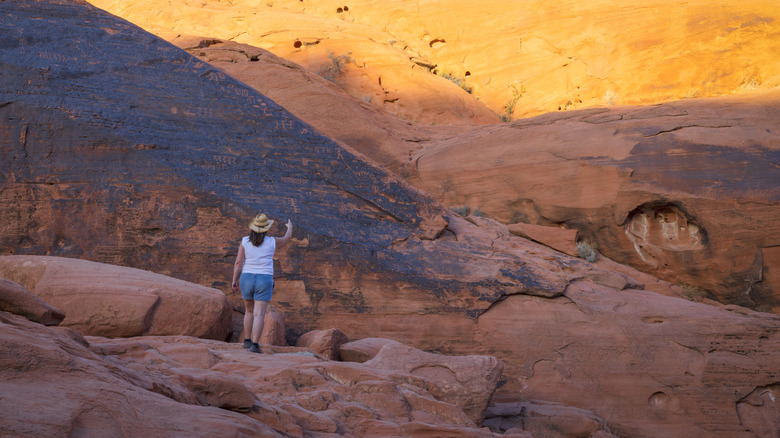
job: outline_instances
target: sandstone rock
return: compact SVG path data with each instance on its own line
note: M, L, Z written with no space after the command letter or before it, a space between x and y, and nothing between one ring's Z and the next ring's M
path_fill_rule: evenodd
M737 411L741 422L751 430L757 436L771 436L777 433L780 423L778 417L780 417L780 405L777 401L777 397L780 392L780 384L775 383L771 385L758 387L752 392L737 403Z
M575 282L568 287L565 296L551 300L520 295L510 296L479 317L477 340L488 346L490 339L514 339L499 346L486 347L486 353L504 357L506 385L501 389L533 399L541 397L568 406L587 409L605 421L607 427L616 435L648 436L648 430L676 436L694 434L705 423L707 436L749 436L745 412L737 409L737 404L758 387L779 380L780 356L771 353L780 339L774 332L780 327L780 316L699 303L637 290L617 291L585 282ZM647 410L649 415L641 419L626 412L632 406ZM518 402L518 397L505 397L501 390L495 397L496 402Z
M426 124L456 123L464 119L485 117L473 101L483 102L495 113L513 119L575 108L622 104L651 104L670 100L748 92L780 85L780 69L772 56L780 50L776 37L780 15L774 4L763 2L724 3L714 10L707 0L671 3L660 0L627 3L614 0L579 2L572 0L528 5L494 0L478 2L408 1L389 4L378 0L363 1L357 11L325 1L291 1L262 4L246 1L175 5L157 0L92 0L94 4L175 42L185 35L201 36L188 44L195 53L212 49L207 57L251 77L251 65L261 62L252 50L234 54L218 51L220 43L203 49L197 42L209 37L235 41L267 49L310 70L320 72L369 104ZM262 28L238 18L255 15L264 17ZM717 74L711 74L712 65L719 65ZM160 14L149 15L147 10L159 10ZM675 29L666 33L657 29Z
M60 332L0 311L0 399L0 434L7 436L156 436L161 437L183 435L198 437L213 436L214 430L240 437L260 436L267 437L279 437L283 436L264 424L241 414L220 409L183 403L151 391L135 384L125 365L102 358Z
M484 356L451 357L429 353L401 344L385 344L377 355L365 363L369 367L381 369L403 370L425 381L427 388L437 399L460 407L474 423L480 425L487 407L505 366L494 357Z
M185 386L193 393L200 404L204 406L214 406L220 408L245 412L252 408L255 404L255 396L245 386L221 373L194 368L178 369L174 368L170 371L179 375Z
M752 95L670 102L651 107L628 107L596 109L545 115L497 127L475 129L468 134L431 143L415 155L415 162L420 174L420 186L448 205L470 205L503 222L525 222L538 225L561 225L578 230L581 238L593 241L604 256L671 282L699 288L699 295L768 311L780 308L780 296L771 270L772 250L780 244L780 191L778 170L768 165L779 152L774 133L780 112L780 91L775 90Z
M339 350L341 360L345 361L362 363L374 358L384 346L389 344L400 345L400 343L389 339L379 338L366 338L349 342L340 345Z
M28 291L24 286L12 281L0 278L0 310L23 316L31 320L49 326L58 325L65 317L65 313L59 309L49 305L45 302Z
M342 332L335 328L327 330L322 330L310 331L299 338L296 344L297 347L308 348L328 359L333 360L341 360L340 353L340 347L349 341L348 337Z
M565 229L520 223L509 224L509 231L513 234L533 240L572 256L578 256L576 244L578 239L578 232L574 229Z
M37 13L17 2L1 4L0 8L16 20L0 23L11 34L23 27L33 33L56 33L57 37L30 40L0 49L0 60L5 81L2 100L14 103L0 106L0 152L16 159L0 162L3 179L0 200L0 242L10 253L59 255L155 270L195 283L221 287L235 306L241 299L226 289L234 254L249 219L262 207L272 218L294 217L293 243L278 252L277 287L274 302L284 313L291 339L311 330L338 326L344 333L405 339L415 332L435 337L436 331L416 328L474 318L507 292L558 296L585 267L554 275L547 269L559 263L558 255L549 260L521 259L531 244L513 254L497 254L489 236L472 224L456 224L446 208L355 151L326 138L254 90L126 22L84 4L36 3ZM110 336L147 333L145 319L158 298L154 294L141 297L117 297L135 322ZM26 56L28 50L58 54L59 63L40 65L38 58ZM82 44L85 21L90 29L91 46ZM369 333L361 328L364 316L376 322ZM62 127L58 136L47 135L50 126ZM343 325L329 323L328 318L351 320ZM177 313L157 311L155 319ZM149 83L161 87L149 96ZM94 123L93 114L100 114L104 123ZM111 329L111 320L96 321ZM120 78L115 71L134 71Z
M263 356L247 352L237 345L186 337L146 337L130 339L111 339L90 337L92 350L111 358L113 362L132 364L146 374L157 375L174 382L182 380L193 395L196 403L239 409L250 417L263 421L279 432L295 436L307 436L323 434L358 434L362 436L415 436L416 424L425 423L427 430L458 436L490 436L489 432L479 429L459 405L445 400L436 393L450 395L455 391L465 392L464 388L477 389L472 380L482 381L495 369L473 368L475 375L467 377L464 364L470 360L479 362L486 358L454 357L450 365L457 364L458 376L462 383L423 371L441 366L448 361L444 357L410 349L405 356L418 366L409 373L407 365L399 369L386 361L380 365L328 361L314 356L297 354L301 349L286 347L270 347ZM204 350L209 352L210 361L203 361L191 353L181 352ZM481 400L486 400L495 388L484 386ZM259 400L247 408L253 396ZM255 394L249 397L243 388Z
M286 336L285 314L279 310L276 306L269 304L267 307L264 323L263 332L259 341L263 344L281 346L287 345Z
M0 256L0 275L22 282L38 297L63 309L67 315L61 324L79 330L82 334L112 337L125 337L149 334L156 335L177 334L211 338L224 339L228 336L230 309L228 301L220 291L144 271L73 259L33 256Z
M526 430L533 436L566 437L595 437L597 432L605 432L599 435L605 438L614 436L605 430L605 422L591 412L581 409L564 406L560 404L545 402L532 401L528 402L508 403L498 403L488 408L485 419L485 424L490 426L492 430L502 433L514 429Z
M277 407L257 402L245 415L257 420L269 426L278 431L287 437L304 438L303 430L295 421L291 415L286 411Z
M286 336L286 327L284 314L274 304L267 304L263 327L263 331L260 338L260 344L282 346L287 345ZM234 321L234 326L237 325L240 334L236 336L235 341L243 341L243 339L250 338L243 331L243 313L240 313L240 321ZM239 318L233 318L235 320Z
M171 36L171 42L201 60L217 67L278 103L287 110L330 138L348 145L377 160L381 160L388 169L402 176L414 175L414 167L408 163L409 154L419 148L420 142L445 133L451 135L488 120L493 119L493 115L484 113L484 107L474 111L461 111L456 108L464 103L459 99L454 107L438 99L428 101L443 108L434 115L426 114L407 115L406 119L413 120L417 117L419 123L412 123L396 116L399 101L394 102L388 112L382 109L386 104L383 99L360 96L350 92L349 85L333 83L301 65L279 57L261 48L226 40L219 44L205 48L193 47L202 38L178 37L179 33ZM439 94L461 93L445 80ZM404 113L419 110L406 107ZM420 96L409 95L412 100Z
M777 318L673 299L630 289L618 291L592 281L604 265L586 263L515 236L488 218L453 218L441 205L346 146L328 140L250 88L127 23L79 2L0 2L0 13L15 19L0 21L0 30L13 37L0 47L0 153L9 160L0 161L0 246L16 254L46 254L77 257L156 270L195 282L226 289L234 251L248 221L260 207L281 221L291 216L296 224L293 243L279 253L276 303L285 314L288 330L295 336L317 328L338 327L351 337L388 336L427 350L453 354L491 354L504 361L506 383L496 395L515 402L524 395L588 409L607 419L610 428L632 437L647 434L733 436L748 432L735 407L748 394L777 380ZM385 379L397 388L364 385L359 395L365 402L367 388L382 388L385 405L366 403L353 411L365 420L370 412L397 412L405 428L474 433L474 428L445 425L454 408L441 415L419 397L435 399L421 377L347 363L319 364L316 358L276 347L279 354L250 355L235 344L216 347L207 341L185 338L209 347L181 349L185 359L196 350L198 362L234 375L264 403L302 403L338 424L353 401L338 398L365 382ZM94 351L126 351L105 359L126 381L176 400L194 400L194 396L166 369L187 367L163 355L165 339L89 340ZM681 138L718 127L719 123L684 127L675 122L685 115L668 105L624 114L601 110L575 114L584 125L616 125L621 118L635 122L640 143L674 134ZM608 188L619 186L629 173L607 168L601 174L560 149L536 151L549 158L551 151L569 159L560 211L585 201L598 210ZM555 115L487 130L513 144L552 135L542 130L570 116ZM565 147L585 141L593 146L591 164L604 155L601 144L618 151L613 130L560 130ZM496 150L471 147L462 162L508 159L518 155L512 147ZM440 420L442 425L407 424L413 413L401 410L408 396L419 402L415 417ZM514 207L534 218L555 216L523 199ZM420 240L432 227L441 216L448 216L447 228L434 240ZM739 144L749 125L715 142ZM633 199L615 212L629 212L655 199ZM642 134L641 123L648 118L664 119L657 129ZM536 182L555 172L540 167L525 175ZM454 190L444 171L435 195ZM486 132L473 131L457 138L472 144ZM463 181L482 176L480 171L453 172ZM607 175L597 187L585 185L592 175ZM43 435L67 435L67 430L45 430ZM757 213L762 205L756 204L739 214ZM415 156L423 170L432 160ZM21 408L36 411L30 402Z

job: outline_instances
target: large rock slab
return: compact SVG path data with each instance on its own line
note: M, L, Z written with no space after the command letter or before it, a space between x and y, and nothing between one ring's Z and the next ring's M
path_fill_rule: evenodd
M571 285L564 296L553 299L516 295L508 297L480 316L476 332L487 353L504 359L506 387L514 387L528 399L543 399L590 410L604 421L611 432L618 436L695 436L748 437L765 427L764 414L776 421L777 403L768 400L772 386L780 381L780 317L735 306L716 306L635 290L617 291L584 282ZM517 402L517 398L503 398L497 393L496 402Z
M459 406L476 424L480 425L495 388L501 378L504 367L494 356L472 356L450 357L426 352L398 343L388 343L370 360L364 363L368 366L379 369L404 371L425 381L427 389L439 399Z
M603 108L545 115L501 126L473 130L469 134L432 144L415 157L420 176L419 185L449 205L468 205L506 223L523 222L540 225L562 226L579 231L580 238L594 242L599 252L616 261L676 283L709 298L780 313L780 286L772 268L780 242L780 171L775 164L780 158L780 144L777 140L777 121L780 117L780 90L750 95L672 102L650 107Z
M233 344L179 337L146 337L131 339L107 339L89 338L92 350L122 363L127 362L153 375L162 375L173 381L183 381L200 404L244 408L247 388L258 400L255 404L241 410L247 415L265 422L281 432L296 436L339 433L366 436L418 436L404 429L419 421L427 423L433 433L446 434L449 429L461 435L493 436L490 432L481 431L470 416L467 400L489 400L498 382L501 364L494 359L475 356L449 357L427 353L407 346L404 357L413 361L416 369L411 369L399 361L358 364L323 360L301 349L286 347L268 347L262 355L250 353ZM457 371L458 382L443 373L430 373L425 370L446 369L447 363ZM465 395L468 387L470 396L459 399L451 396L459 390ZM208 356L210 360L204 362L195 351Z
M36 297L62 309L67 315L62 322L63 326L73 328L86 335L113 337L126 337L146 335L184 335L224 340L229 336L231 307L226 297L218 290L194 284L146 271L74 259L39 256L0 256L0 276L15 280L25 285Z
M52 306L34 295L23 286L15 282L0 277L0 310L20 315L25 317L35 322L50 326L59 324L65 317L65 312Z
M214 429L239 437L280 437L285 435L248 416L215 407L202 406L186 388L174 381L138 371L138 367L105 359L61 332L4 312L0 312L0 415L0 434L7 436L185 436L202 437L213 436Z

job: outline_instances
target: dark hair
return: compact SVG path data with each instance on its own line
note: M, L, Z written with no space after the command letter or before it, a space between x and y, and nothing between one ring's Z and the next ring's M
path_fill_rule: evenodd
M263 243L266 233L267 232L259 233L255 232L254 230L250 230L249 239L252 244L257 247L258 247Z

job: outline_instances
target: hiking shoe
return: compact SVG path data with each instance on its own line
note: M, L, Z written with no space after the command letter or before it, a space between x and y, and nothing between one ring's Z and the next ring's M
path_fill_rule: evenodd
M251 343L251 346L249 347L249 351L255 353L262 353L258 343Z
M252 343L251 340L252 339L244 339L243 343L243 347L244 349L248 349L250 348Z

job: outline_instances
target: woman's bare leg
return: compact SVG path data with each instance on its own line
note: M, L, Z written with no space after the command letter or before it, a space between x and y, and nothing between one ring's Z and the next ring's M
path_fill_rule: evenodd
M244 300L245 306L245 311L243 321L243 326L245 340L251 338L252 331L253 317L254 304L254 300Z
M253 343L258 343L263 330L264 322L264 318L268 302L264 301L258 301L253 313L253 321L251 335L252 333L251 339Z

